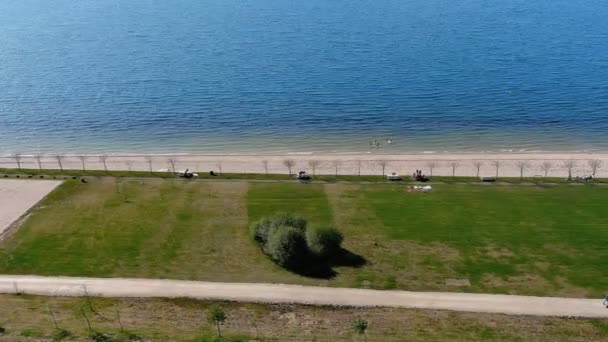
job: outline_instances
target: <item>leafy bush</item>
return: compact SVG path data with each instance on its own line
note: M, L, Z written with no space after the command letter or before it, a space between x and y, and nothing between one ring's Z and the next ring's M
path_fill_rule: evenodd
M266 244L270 236L274 234L278 227L287 226L295 228L303 233L306 229L307 222L302 217L287 213L279 213L269 218L265 218L255 223L252 227L252 231L254 240L262 244Z
M306 230L306 236L307 244L311 252L312 252L321 257L326 257L334 255L340 251L343 240L343 236L335 227L329 226L323 226Z
M275 226L275 230L269 237L267 243L264 247L265 252L270 255L273 260L283 267L296 267L302 263L308 254L308 250L304 233L303 231L295 227L284 225L279 226Z
M312 229L307 229L307 222L304 218L291 214L281 213L261 220L252 225L252 233L254 240L260 244L263 251L268 255L278 264L286 268L295 269L302 265L306 264L307 259L312 259L313 263L307 264L314 264L320 261L319 259L326 258L334 255L341 251L341 244L343 240L343 236L336 228L329 226L320 227Z
M267 242L270 229L272 223L270 219L263 219L253 224L252 229L253 239L259 243L264 244Z

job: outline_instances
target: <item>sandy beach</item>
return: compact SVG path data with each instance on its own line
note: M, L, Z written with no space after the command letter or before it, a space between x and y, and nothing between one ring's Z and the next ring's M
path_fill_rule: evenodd
M385 174L395 172L402 175L410 175L418 168L428 175L443 176L451 176L454 170L455 176L477 176L477 164L479 164L479 176L496 176L496 163L498 163L498 177L518 177L523 163L524 177L543 176L547 167L549 177L568 177L568 164L572 164L572 177L593 174L590 161L599 161L599 166L596 170L596 177L608 177L608 153L513 153L491 154L318 154L249 155L113 155L104 157L89 155L82 156L68 155L59 157L46 155L38 157L22 155L19 159L22 168L32 168L57 169L61 166L65 169L82 169L84 160L84 168L89 169L107 170L158 171L179 170L188 169L199 172L250 173L266 173L285 174L290 171L285 165L286 160L293 160L292 172L304 170L310 173L323 174L335 174L337 169L338 174L347 175L382 175L382 164L385 164ZM17 158L3 155L0 159L0 168L18 168Z

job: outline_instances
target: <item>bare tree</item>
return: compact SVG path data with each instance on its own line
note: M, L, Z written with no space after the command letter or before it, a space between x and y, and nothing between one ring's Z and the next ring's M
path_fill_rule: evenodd
M133 163L133 161L129 160L128 159L125 163L127 167L127 169L130 173L132 171Z
M309 160L308 163L309 166L312 170L313 176L316 176L316 170L319 165L320 165L320 161L318 160Z
M356 160L357 174L359 176L361 175L361 171L362 161L360 160Z
M15 160L16 163L19 170L21 170L22 166L21 165L22 161L22 157L21 153L15 153L11 155L11 158Z
M149 172L152 173L153 173L153 158L150 156L145 156L145 159L148 165Z
M55 155L55 159L57 160L60 170L61 171L63 171L63 161L65 157L62 155Z
M78 156L78 160L79 158L82 164L82 171L85 172L86 172L85 162L87 158L86 156Z
M568 171L568 178L569 180L572 179L572 171L576 164L574 160L570 159L563 162L563 167L567 169Z
M41 154L38 154L34 155L34 158L37 162L39 170L42 170L42 156Z
M167 160L170 165L171 169L174 174L176 173L176 165L177 161L173 158L170 158Z
M267 176L268 174L268 160L262 160L262 163L264 167L265 173Z
M517 166L520 172L520 180L523 180L524 173L526 169L530 166L530 163L528 161L522 160L521 161L517 161L515 165Z
M216 166L218 170L218 174L222 174L223 172L222 166L223 167L222 161L218 161L216 164Z
M285 165L288 169L289 175L291 178L292 174L292 170L296 163L294 160L290 159L286 159L283 161L284 167Z
M484 165L483 162L479 161L474 161L473 164L476 169L476 177L479 178L480 172L481 167Z
M457 161L451 161L450 160L449 165L452 169L452 177L455 177L455 173L456 169L460 166L460 163Z
M553 166L553 164L549 161L543 161L541 164L541 170L542 172L543 170L545 182L547 180L548 174L551 170Z
M493 160L491 164L495 167L495 178L498 178L499 173L499 169L502 164L502 162L498 160L494 161Z
M435 161L428 161L426 164L426 165L429 170L430 177L433 177L433 171L437 166L437 162Z
M101 163L102 162L104 169L105 172L108 173L107 162L108 156L106 155L102 155L98 157Z
M592 173L593 177L595 177L598 169L603 165L602 161L598 159L588 160L588 165L590 166Z
M383 178L385 176L385 172L386 168L389 164L390 163L386 160L378 160L377 163L382 169L382 174Z
M335 171L335 176L338 176L339 170L339 168L342 164L342 162L338 160L334 160L336 161L332 161L332 166L334 167Z

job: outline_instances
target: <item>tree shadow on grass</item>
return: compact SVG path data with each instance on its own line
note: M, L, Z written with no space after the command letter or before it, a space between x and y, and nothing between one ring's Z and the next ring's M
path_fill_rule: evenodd
M298 265L287 268L291 272L307 277L319 279L333 279L338 273L333 269L336 267L349 267L358 268L363 266L368 262L364 257L342 248L332 256L324 258L312 255Z

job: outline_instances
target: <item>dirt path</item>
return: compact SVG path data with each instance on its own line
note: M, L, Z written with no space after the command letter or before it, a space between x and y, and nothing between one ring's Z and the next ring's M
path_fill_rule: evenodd
M114 297L184 297L200 299L226 300L244 302L275 303L290 303L363 307L370 306L434 309L475 312L499 313L517 315L558 316L596 317L608 317L608 309L601 305L601 299L586 299L478 294L428 292L388 291L273 284L201 282L172 280L144 279L20 276L1 275L0 280L0 293L17 293L51 296L83 296L86 292L91 296Z

